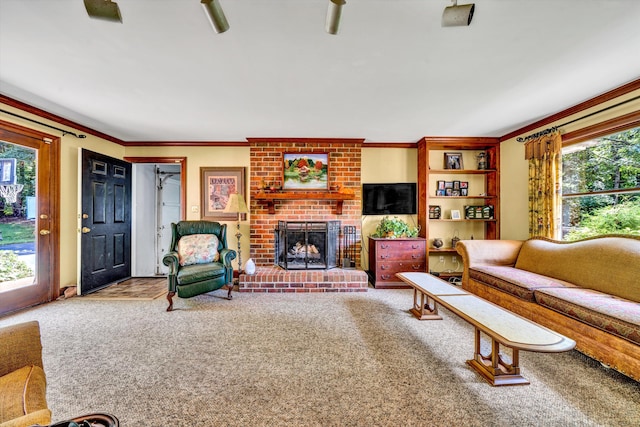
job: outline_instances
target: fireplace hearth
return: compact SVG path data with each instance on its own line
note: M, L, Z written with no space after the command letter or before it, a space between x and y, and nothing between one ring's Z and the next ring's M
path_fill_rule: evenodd
M329 269L338 267L339 251L338 241L340 230L340 221L301 222L297 221L278 221L278 225L275 231L275 264L286 270L298 270Z

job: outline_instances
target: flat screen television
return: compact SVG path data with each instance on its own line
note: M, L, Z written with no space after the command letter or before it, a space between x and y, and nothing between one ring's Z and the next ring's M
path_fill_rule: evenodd
M390 215L413 214L417 213L417 183L378 183L380 184L369 183L363 184L362 197L363 197L362 210L362 215Z

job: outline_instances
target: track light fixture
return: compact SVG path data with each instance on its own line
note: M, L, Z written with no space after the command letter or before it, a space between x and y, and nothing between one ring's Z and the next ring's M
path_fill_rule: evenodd
M91 18L123 23L118 4L110 0L84 0L84 4L88 14Z
M468 26L471 22L474 14L475 4L457 5L457 0L453 0L453 5L445 8L442 17L442 27L457 26Z
M201 0L201 4L212 26L213 30L217 33L223 33L227 31L230 27L218 0Z
M327 13L326 20L325 28L327 33L334 35L338 34L342 10L342 7L346 4L346 0L330 0Z

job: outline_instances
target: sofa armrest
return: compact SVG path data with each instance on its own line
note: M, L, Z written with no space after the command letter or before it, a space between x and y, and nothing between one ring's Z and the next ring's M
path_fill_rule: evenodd
M460 240L456 246L456 250L462 258L463 264L463 271L462 280L463 288L469 282L469 269L475 266L482 265L514 266L521 248L524 242L515 240Z
M460 240L456 246L457 252L462 256L464 264L472 267L476 265L488 265L511 266L515 265L519 253L524 241L510 240Z
M39 324L36 320L31 322L22 323L5 327L0 330L0 362L0 377L25 366L34 365L43 368L41 338Z

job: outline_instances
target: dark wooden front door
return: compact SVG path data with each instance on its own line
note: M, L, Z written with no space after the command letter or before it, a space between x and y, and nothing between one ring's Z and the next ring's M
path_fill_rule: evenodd
M131 163L82 149L82 169L81 274L80 293L85 294L131 277Z

